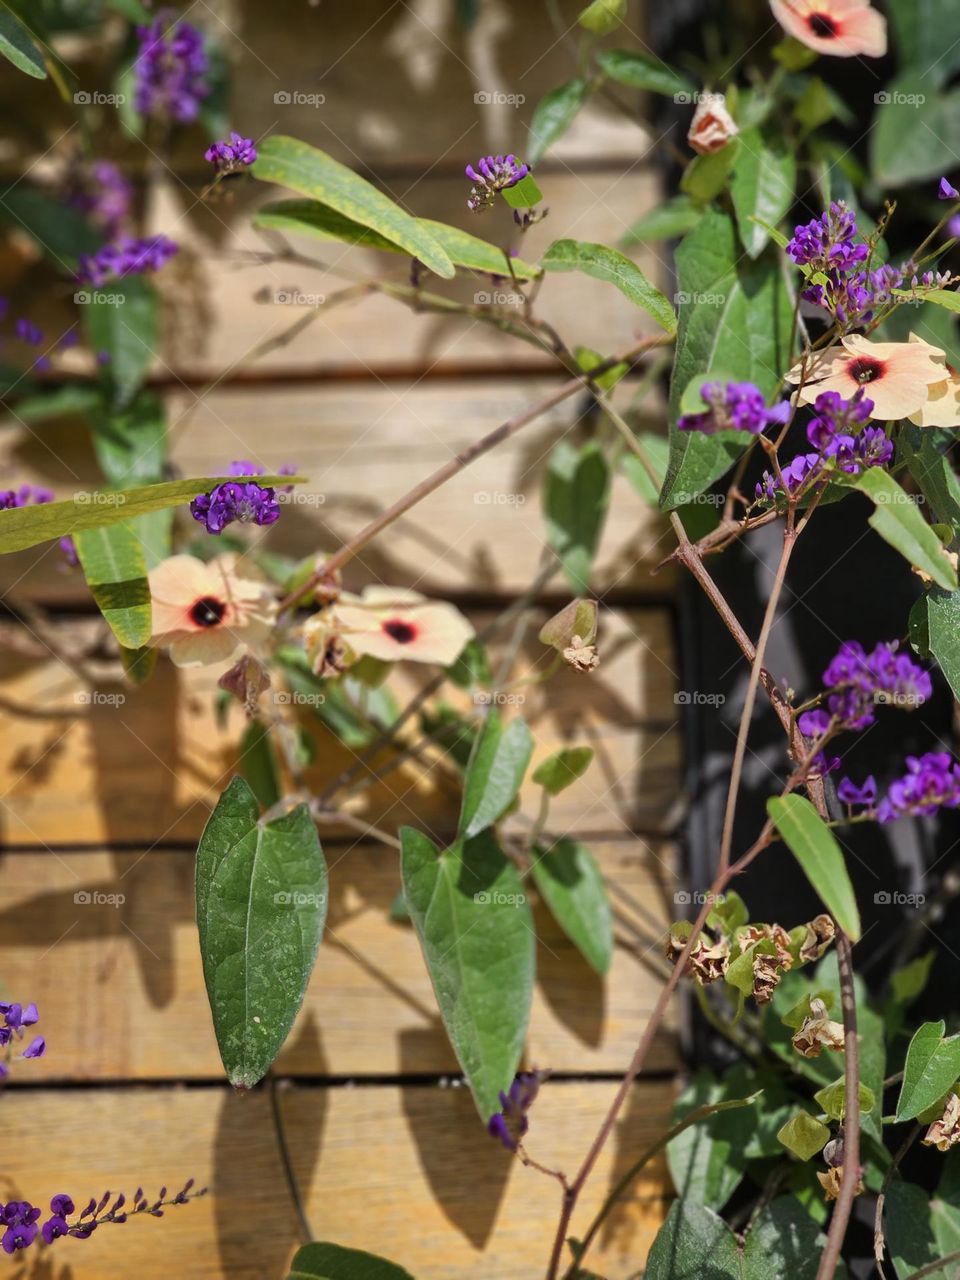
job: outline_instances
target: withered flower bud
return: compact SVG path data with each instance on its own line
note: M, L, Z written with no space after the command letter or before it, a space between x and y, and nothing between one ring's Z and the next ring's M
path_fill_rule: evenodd
M960 1097L952 1091L948 1096L942 1116L931 1124L922 1140L923 1145L936 1146L941 1152L946 1152L960 1141Z
M829 1168L826 1173L817 1171L817 1177L825 1193L825 1200L829 1202L838 1199L843 1176L843 1165ZM863 1193L864 1187L862 1176L859 1176L854 1195L859 1195Z
M712 154L726 146L730 139L739 133L739 129L727 110L725 97L722 93L701 95L689 128L687 140L692 149L700 155Z
M828 1018L826 1006L822 1000L815 998L810 1001L811 1012L791 1039L793 1046L803 1057L819 1057L824 1047L841 1051L845 1049L844 1028L842 1024Z
M586 643L578 634L572 636L571 644L562 651L564 661L578 671L585 672L595 669L599 664L599 657L595 645Z
M257 702L261 694L269 688L271 683L269 675L261 663L249 653L241 657L238 662L221 676L218 681L218 686L231 694L243 705L248 716L252 718L256 715Z
M819 959L825 952L833 940L836 932L834 922L829 915L822 913L806 924L806 934L799 952L800 961L805 963Z

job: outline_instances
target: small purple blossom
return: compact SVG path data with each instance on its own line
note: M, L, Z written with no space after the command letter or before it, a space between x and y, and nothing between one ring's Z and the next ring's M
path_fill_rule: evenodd
M473 184L467 203L468 208L473 212L481 212L491 207L498 192L514 186L530 173L530 166L521 162L512 154L505 155L487 156L480 159L475 167L471 165L466 165L465 174Z
M112 240L121 233L129 218L133 199L133 186L114 162L99 160L87 166L74 178L68 199L71 206L87 214Z
M134 64L135 82L135 108L142 115L188 123L196 119L203 101L211 91L206 77L210 66L202 33L188 22L178 19L174 11L168 9L160 12L152 24L137 27L139 50Z
M230 141L218 141L211 145L205 153L205 159L215 166L218 176L227 176L253 164L257 158L257 151L253 139L245 138L238 133L231 131Z
M191 513L196 520L204 525L208 533L219 535L227 526L235 521L263 526L271 524L279 518L280 506L274 489L252 482L225 481L206 494L201 494L194 498L190 506Z
M164 235L157 235L144 239L124 237L117 242L106 244L93 255L86 254L79 256L76 280L99 288L109 280L120 279L132 274L159 271L179 250L179 245Z
M877 797L877 784L875 779L871 774L865 780L861 786L857 786L848 776L840 780L837 790L839 801L851 807L864 807L869 808L873 806Z
M41 1034L32 1040L21 1056L26 1059L33 1059L41 1057L45 1053L46 1045L44 1037Z
M938 198L941 200L955 200L960 199L960 193L956 188L951 185L945 177L941 177L938 188Z
M518 1073L507 1092L500 1091L501 1110L493 1115L488 1122L488 1131L491 1136L499 1140L508 1150L515 1151L529 1127L527 1113L537 1096L545 1073L535 1071Z
M868 654L859 642L849 640L842 645L823 673L823 682L827 690L826 707L844 729L859 730L874 723L876 703L888 703L906 709L914 709L931 697L932 685L930 675L907 654L898 651L896 642L881 642Z
M723 430L738 430L759 434L770 424L784 425L788 420L791 412L789 401L783 401L769 410L762 392L753 384L748 382L724 384L717 382L703 384L700 390L701 399L708 406L705 412L680 416L676 424L679 430L696 430L708 435Z
M786 246L787 255L798 265L809 266L812 270L846 272L856 267L869 257L869 245L856 240L858 232L855 214L842 202L833 202L827 211L807 224L795 227L793 237Z
M0 510L19 508L33 504L43 504L53 501L54 497L53 491L42 486L24 484L17 490L0 490ZM2 1003L0 1004L0 1013L3 1009Z
M831 716L821 708L815 708L802 713L798 718L797 723L800 730L806 737L817 738L823 735L831 725Z
M44 339L43 329L27 318L21 317L15 321L14 330L16 337L28 345L36 346L41 344Z
M950 808L960 807L960 765L947 753L930 752L918 757L907 756L907 773L892 783L877 809L877 816L880 822L887 823L905 815L921 816L933 814L941 807Z

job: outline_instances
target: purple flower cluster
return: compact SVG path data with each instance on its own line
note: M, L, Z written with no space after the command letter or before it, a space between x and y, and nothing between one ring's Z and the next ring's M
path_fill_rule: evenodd
M826 693L826 710L820 708L805 712L798 719L799 728L806 736L819 737L832 726L841 729L860 730L874 723L877 703L888 703L910 711L931 697L932 684L929 674L906 654L898 651L897 642L881 642L868 654L859 642L849 641L843 643L822 675Z
M482 157L476 167L467 164L465 174L473 184L467 203L468 208L473 212L481 212L492 206L499 191L514 186L530 173L530 168L527 164L520 162L513 154Z
M215 166L218 176L226 176L253 164L257 158L257 151L253 139L245 138L232 130L229 141L217 141L205 151L205 159Z
M168 1199L166 1187L162 1188L156 1201L151 1202L139 1187L130 1206L121 1192L110 1206L111 1194L108 1190L99 1201L92 1197L73 1223L67 1220L76 1211L73 1199L67 1194L56 1194L50 1201L51 1216L39 1229L37 1223L42 1210L26 1201L12 1201L0 1205L0 1230L4 1231L0 1241L5 1252L12 1254L29 1247L40 1233L48 1245L58 1238L68 1235L80 1239L88 1239L98 1226L108 1223L120 1224L126 1222L129 1216L143 1213L162 1218L164 1206L184 1204L207 1193L205 1187L190 1194L195 1181L191 1177L180 1191Z
M529 1127L527 1112L537 1097L545 1073L535 1071L518 1073L507 1092L500 1091L501 1110L493 1115L488 1122L488 1131L491 1136L499 1140L508 1150L515 1151Z
M203 101L211 91L206 78L209 64L202 33L186 21L178 20L173 10L163 10L151 24L137 27L139 49L135 64L135 107L140 114L186 123L196 120Z
M38 1022L39 1016L36 1005L32 1002L25 1007L18 1003L0 1002L0 1045L6 1049L6 1055L8 1060L14 1039L22 1040L27 1029ZM26 1059L32 1059L42 1057L46 1048L44 1036L35 1036L20 1056ZM5 1079L9 1073L8 1067L4 1061L0 1066L0 1080Z
M252 482L226 481L214 487L209 493L197 495L191 502L190 511L196 520L204 525L208 533L218 535L232 522L253 523L259 526L270 525L280 517L280 506L274 489Z
M947 753L930 752L918 757L907 756L907 773L890 784L887 794L877 807L876 816L880 822L889 823L902 816L931 815L941 808L960 808L960 764Z
M877 304L889 299L892 290L900 286L912 269L909 263L897 269L887 263L868 271L864 265L870 257L870 246L859 239L855 214L841 202L834 202L820 217L795 228L793 237L786 246L786 252L796 264L807 268L811 276L820 275L820 279L808 285L801 294L804 300L823 308L844 327L868 323Z
M179 250L178 244L164 235L158 235L144 239L123 236L120 240L105 245L93 255L84 254L78 259L77 280L99 288L109 280L122 278L128 275L160 270Z
M133 187L116 165L109 161L102 160L93 162L75 177L69 196L69 203L75 208L87 214L112 240L120 235L130 215L133 193Z
M860 389L848 402L835 392L824 392L817 397L814 406L815 414L806 427L807 439L816 451L798 455L781 469L786 492L794 497L810 482L827 477L832 470L855 475L870 467L884 465L893 458L893 445L882 428L865 425L874 406ZM782 493L778 478L766 470L755 490L757 499L773 500Z
M738 430L759 434L770 424L784 425L789 419L791 410L789 401L783 401L771 409L767 408L763 394L753 383L726 383L704 383L700 390L701 398L708 407L704 412L680 416L676 428L687 431L694 430L710 435L722 430Z

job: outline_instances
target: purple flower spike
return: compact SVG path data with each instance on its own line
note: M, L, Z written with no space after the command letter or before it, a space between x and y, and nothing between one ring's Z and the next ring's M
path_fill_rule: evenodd
M686 431L694 430L707 434L733 429L759 434L770 424L783 425L790 418L790 403L785 400L768 410L763 393L751 382L738 383L705 383L700 390L700 397L708 407L705 412L681 416L677 422L677 429Z
M878 821L886 823L906 815L931 815L941 807L952 808L960 807L960 765L947 753L927 753L920 757L907 757L907 773L892 783L877 810Z
M271 524L279 518L280 506L274 489L253 482L241 483L233 481L225 481L206 494L197 495L191 503L190 510L194 518L205 526L208 533L219 535L227 526L235 521L263 526Z
M466 165L465 174L473 184L467 203L469 209L473 212L481 212L491 207L498 192L514 186L530 173L530 165L520 162L513 154L506 155L490 156L479 159L477 166Z
M125 237L114 243L105 245L93 255L87 254L79 256L76 277L78 281L99 288L109 280L123 278L129 275L159 271L179 250L179 245L163 234L144 239Z
M875 778L870 774L861 786L857 786L848 776L841 779L837 789L837 795L841 802L852 807L873 807L877 797L877 784Z
M508 1150L515 1151L529 1127L527 1112L535 1100L546 1073L535 1071L517 1073L508 1092L500 1091L501 1110L490 1118L488 1125L489 1134L501 1142Z
M253 139L245 138L238 133L231 132L230 141L216 141L205 153L205 159L214 165L218 175L223 176L238 172L254 163L257 158L257 151Z
M941 177L938 189L938 198L942 200L955 200L960 199L960 193L956 188L951 185L945 177Z
M139 52L134 64L136 109L142 115L188 123L196 119L202 102L211 92L206 77L210 66L202 33L186 21L178 19L173 10L162 10L150 25L138 27Z

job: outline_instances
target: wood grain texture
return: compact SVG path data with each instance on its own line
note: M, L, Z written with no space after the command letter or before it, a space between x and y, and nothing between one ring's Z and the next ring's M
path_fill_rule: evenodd
M156 850L148 854L63 851L9 854L0 857L0 972L4 997L37 1002L50 1049L43 1059L19 1066L14 1080L222 1079L222 1070L207 1005L194 918L194 852ZM389 907L400 888L397 855L390 847L359 844L326 846L330 875L330 899L325 937L301 1015L277 1064L282 1073L319 1076L412 1074L457 1071L416 937L409 925L388 920ZM591 844L610 887L620 941L610 973L603 980L591 971L534 895L538 977L527 1051L527 1061L564 1073L617 1072L625 1067L659 992L663 971L660 943L671 919L676 880L674 851L668 844L640 840ZM677 1062L669 1023L647 1063L651 1071L671 1070Z
M207 1089L38 1091L7 1117L2 1194L42 1202L55 1192L68 1191L80 1202L104 1190L178 1188L190 1175L211 1188L209 1196L155 1218L102 1227L89 1241L59 1240L49 1258L76 1280L122 1280L158 1276L211 1280L280 1280L297 1243L295 1215L284 1183L267 1097L262 1090L246 1096ZM316 1237L384 1253L422 1280L459 1280L478 1274L498 1280L528 1280L545 1269L560 1202L555 1181L523 1167L487 1137L465 1089L421 1087L294 1088L280 1096L293 1165ZM534 1115L528 1149L547 1166L572 1169L581 1157L612 1095L613 1083L553 1083L542 1090ZM613 1217L591 1256L595 1267L610 1280L626 1280L638 1271L665 1209L670 1184L661 1159L649 1165ZM642 1083L635 1088L625 1116L589 1182L573 1227L581 1233L613 1181L667 1125L673 1090L667 1083Z
M116 662L103 662L95 687L81 681L62 661L24 631L7 632L0 673L0 705L6 727L0 749L0 838L6 845L74 848L79 844L133 844L141 850L197 840L212 806L234 771L245 720L238 705L231 707L226 733L219 728L213 704L219 667L179 671L163 657L145 687L133 688L120 681ZM556 832L607 833L663 830L675 813L680 791L680 754L671 630L665 610L604 610L600 643L601 667L588 677L565 668L546 684L521 686L512 697L530 724L536 743L533 765L564 744L590 744L597 754L590 770L551 805L551 825ZM460 786L430 748L423 759L408 758L385 777L380 777L392 754L380 753L364 771L373 782L350 806L357 816L393 832L402 824L418 825L439 839L455 825ZM308 708L275 700L268 692L263 705L270 716L309 725L318 749L308 777L316 793L356 762L358 756L331 735ZM534 610L515 669L517 676L542 669L546 652L535 636L546 613ZM401 704L433 670L403 663L391 678ZM527 829L535 814L540 789L527 779L517 827ZM63 623L61 650L67 655L96 622ZM466 693L447 690L449 702L475 714ZM16 651L17 641L32 645L32 657ZM412 730L401 735L406 743L420 736Z
M298 556L335 548L445 461L555 389L556 380L505 378L497 380L413 381L331 385L318 388L222 389L203 399L183 389L168 394L173 464L180 476L215 474L233 459L247 458L270 469L293 461L309 481L296 489L278 524L258 533L257 543L270 551ZM536 574L545 541L541 500L542 480L552 447L561 439L579 443L597 426L587 397L574 397L466 468L366 549L348 572L351 584L381 581L438 594L513 594L525 590ZM669 592L675 577L669 572L652 575L652 569L675 545L666 520L643 501L625 478L617 475L593 578L598 592ZM60 498L97 488L103 483L86 430L74 420L29 428L16 426L0 435L0 471L52 487ZM63 570L55 542L1 558L0 596L57 602L90 598L80 575ZM193 525L185 511L180 515L185 532Z

